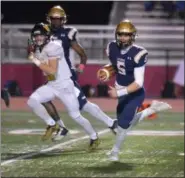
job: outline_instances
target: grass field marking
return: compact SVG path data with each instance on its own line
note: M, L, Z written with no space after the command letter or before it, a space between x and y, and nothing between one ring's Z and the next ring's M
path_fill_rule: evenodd
M168 130L164 131L148 130L133 130L129 132L128 131L128 135L144 136L182 136L184 135L184 131L172 131Z
M184 153L178 153L179 156L184 156Z
M18 129L14 130L10 130L8 133L10 134L21 135L25 134L24 135L26 134L29 135L42 135L45 131L45 129ZM69 133L72 134L76 134L80 132L79 130L70 130Z
M179 136L184 135L184 131L175 131L167 130L163 131L155 130L133 130L129 132L128 131L128 135L143 136ZM21 129L11 130L7 133L11 134L20 135L24 134L25 136L25 134L32 135L39 135L44 134L42 133L46 130L42 129L28 129L24 128L26 129ZM70 130L69 133L72 134L76 134L80 132L79 130Z
M40 152L29 154L22 156L20 156L16 158L5 161L1 163L1 166L7 165L22 159L29 158L43 153L48 152L61 147L64 146L69 145L82 140L89 138L89 136L84 136L82 137L78 137L80 138L70 140L59 144L53 146L42 150ZM110 129L105 129L103 130L98 132L99 136L100 135L104 134L110 131Z

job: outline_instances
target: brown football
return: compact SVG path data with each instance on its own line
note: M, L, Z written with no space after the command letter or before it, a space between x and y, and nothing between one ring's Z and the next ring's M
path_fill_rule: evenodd
M108 64L104 66L98 70L97 74L97 78L101 81L107 81L111 79L109 78L112 78L115 74L115 70L113 66L110 64Z

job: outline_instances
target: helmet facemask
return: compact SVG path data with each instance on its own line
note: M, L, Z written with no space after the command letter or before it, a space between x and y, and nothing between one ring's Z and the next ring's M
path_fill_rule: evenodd
M52 30L56 30L60 28L64 25L66 20L65 19L64 17L49 17L49 22L52 29Z
M32 35L32 40L35 45L35 46L40 47L46 44L48 40L48 37L44 35L34 35L33 37Z
M34 45L35 46L41 48L49 42L49 32L48 32L44 29L40 28L42 29L38 28L34 28L36 29L33 29L31 35L31 39Z
M133 45L131 44L135 41L136 33L130 33L120 32L116 32L115 36L116 40L117 43L120 48L126 48L131 45Z

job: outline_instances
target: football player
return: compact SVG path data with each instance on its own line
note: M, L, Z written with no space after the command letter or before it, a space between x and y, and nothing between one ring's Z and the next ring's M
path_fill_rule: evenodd
M124 141L127 134L128 130L140 120L144 118L144 115L147 116L157 112L166 110L172 107L166 103L157 101L152 102L151 106L143 111L136 114L137 110L142 104L145 98L145 91L143 86L144 80L145 66L147 62L148 58L148 51L144 48L140 46L135 45L134 43L137 33L135 26L128 20L124 20L118 24L115 30L115 41L110 42L107 47L107 54L109 58L111 64L114 68L116 77L115 86L110 86L109 93L110 97L114 98L118 98L117 112L118 126L116 138L115 143L112 149L108 154L110 160L114 161L118 161L119 157L118 155L121 148L122 142Z
M60 117L57 111L56 110L56 109L51 101L46 102L51 104L44 105L46 104L44 103L41 104L46 108L48 113L51 117L57 124L59 127L56 131L56 133L55 134L59 132L62 128L62 133L61 135L65 136L67 134L68 130L64 124L64 123ZM39 59L40 53L40 48L37 44L32 41L32 38L28 39L28 46L27 51L29 56L31 53L35 53L35 54ZM50 131L52 131L48 126L46 129L45 137L44 135L44 140L50 139L50 136L51 138L53 132ZM48 31L48 35L50 31L50 30L46 24L43 24L43 28L44 26Z
M99 106L93 103L89 102L80 87L77 81L77 73L82 73L84 69L86 64L87 58L86 54L84 50L77 40L76 37L77 33L77 29L76 29L72 27L66 27L65 24L67 21L67 17L65 12L63 8L59 6L53 6L49 11L47 18L51 32L52 35L51 40L58 41L60 41L63 51L64 49L65 58L69 67L71 71L72 75L71 79L73 80L75 87L76 96L78 100L80 110L88 112L91 115L97 119L103 122L115 133L116 131L117 123L117 119L113 120L102 111L99 107ZM72 48L80 57L81 61L76 70L73 67L70 60L69 56L70 48ZM48 112L54 116L54 115L58 115L54 106L51 101L43 103ZM56 135L55 140L59 140L63 136L67 134L67 132L64 132L62 128L61 131Z
M74 83L71 79L71 72L66 60L65 59L65 54L60 41L50 41L47 27L42 23L40 23L35 25L32 31L31 35L32 41L39 50L35 53L31 52L28 57L30 61L34 63L38 68L42 70L48 81L46 84L40 87L32 93L27 102L29 106L37 116L44 120L48 127L46 134L43 136L43 140L48 137L47 134L51 134L57 130L57 125L55 121L50 117L46 110L41 103L47 102L52 100L56 97L64 104L67 110L70 117L80 125L81 125L90 137L90 143L89 148L90 150L94 149L99 145L99 141L98 136L89 121L80 114L79 105L77 98L75 94L75 87Z

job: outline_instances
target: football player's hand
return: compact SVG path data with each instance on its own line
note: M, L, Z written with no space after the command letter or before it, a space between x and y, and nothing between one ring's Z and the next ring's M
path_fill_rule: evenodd
M83 73L84 71L85 65L83 64L79 64L76 70L78 73Z
M40 61L40 60L36 58L33 52L32 52L28 55L28 59L37 66L40 66L42 64L40 63L44 63Z
M35 46L31 40L29 39L28 38L28 42L27 51L28 55L32 52L36 51L35 50Z
M34 58L35 57L33 52L30 52L28 56L28 58L32 63Z
M109 88L108 92L109 96L113 98L117 98L118 97L116 88L111 86L109 86Z

